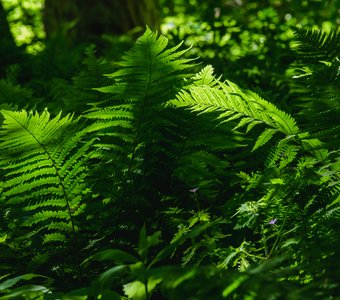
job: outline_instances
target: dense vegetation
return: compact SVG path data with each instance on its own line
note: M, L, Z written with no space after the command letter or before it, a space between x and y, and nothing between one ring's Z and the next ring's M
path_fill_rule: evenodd
M0 94L0 204L2 213L0 223L0 299L227 299L340 299L339 229L340 209L339 87L340 53L340 31L327 19L338 11L336 2L328 1L327 11L319 6L321 2L306 4L303 8L321 8L305 14L297 3L291 5L297 14L288 16L288 1L269 1L265 4L239 1L208 1L199 8L196 1L173 1L168 6L160 0L163 10L174 16L163 16L162 35L147 26L134 43L135 31L98 40L70 42L68 31L64 29L45 40L31 39L25 49L8 42L7 62L1 67Z

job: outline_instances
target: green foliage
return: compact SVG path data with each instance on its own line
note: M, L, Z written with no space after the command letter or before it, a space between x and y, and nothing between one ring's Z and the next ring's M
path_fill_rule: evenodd
M26 46L28 51L33 53L40 50L44 47L41 41L45 36L45 33L43 29L42 18L41 10L43 6L43 1L39 0L29 1L23 1L3 0L2 2L4 7L8 13L8 19L11 26L11 30L17 44Z
M306 60L317 62L324 61L331 61L339 56L340 49L340 44L339 40L340 38L340 32L332 31L328 33L321 30L314 30L298 28L294 28L296 38L300 41L297 48L298 52L303 58L306 62Z
M339 72L340 62L339 58L340 48L340 30L327 32L320 30L315 30L294 28L297 42L295 45L296 50L301 60L294 66L300 72L295 76L298 80L294 90L299 97L294 105L299 107L301 122L316 137L327 143L329 149L338 149L339 145L337 137L337 133L339 129L339 105L340 101L339 92Z
M183 71L190 67L189 60L179 59L186 51L175 52L180 46L165 50L168 40L164 37L159 37L148 29L143 36L137 41L135 47L128 52L123 58L124 60L115 64L120 67L115 73L106 75L114 80L114 85L98 88L97 90L115 95L108 102L104 102L104 109L97 105L86 114L86 118L99 120L88 128L89 133L109 128L113 131L120 132L114 128L119 127L126 131L133 129L130 135L131 144L132 150L127 154L131 156L128 173L132 171L135 157L135 153L140 146L140 140L143 140L143 136L146 126L150 126L149 120L154 118L153 113L159 106L171 97L174 93L182 84L185 74ZM122 139L116 134L118 140L117 145L119 148L119 140L128 141L128 134L124 131ZM108 147L107 143L104 145L98 144L99 148L104 149Z
M60 78L51 72L48 77L61 84L56 91L49 91L56 99L68 94L70 102L63 100L67 110L79 110L79 119L69 114L63 117L61 112L51 117L47 109L42 112L1 110L3 120L0 131L0 187L2 212L0 247L0 270L11 275L2 278L0 285L1 298L44 299L245 299L335 299L339 290L337 260L339 246L339 150L335 144L318 137L312 127L299 116L308 115L304 107L295 113L287 112L255 93L214 75L210 65L193 75L193 69L197 67L180 46L168 46L168 39L148 29L118 63L114 63L112 72L110 63L95 57L93 47L87 48L83 71ZM313 64L320 63L320 53L335 65L338 35L296 30L303 45L300 54ZM55 278L55 290L50 282L20 286L21 280L38 280L31 270ZM4 85L15 98L23 90L4 81ZM311 56L309 42L319 45L318 50ZM20 265L8 266L15 258ZM317 72L312 72L310 78L317 78ZM269 8L263 18L273 13ZM335 122L321 129L329 129ZM9 101L22 107L21 103Z
M114 206L120 213L115 216L118 224L126 223L128 227L141 225L146 220L137 216L136 212L147 218L149 206L158 205L160 200L155 189L169 180L169 164L164 166L163 174L159 173L159 164L170 161L169 155L177 156L166 148L177 133L173 133L172 127L178 126L177 116L171 111L162 109L162 105L175 96L175 94L185 83L184 79L188 77L186 73L191 60L181 58L187 50L178 51L180 45L172 48L167 48L167 39L154 33L147 29L143 36L137 41L134 47L123 56L123 60L114 64L118 67L115 72L107 75L114 84L95 89L101 92L109 94L108 100L93 103L93 107L85 113L85 117L94 122L85 129L91 134L95 134L98 138L95 144L97 151L94 156L107 166L106 170L99 168L94 177L103 179L97 187L98 192L110 199L109 204ZM117 204L116 199L125 199ZM154 143L162 139L163 143Z
M44 299L43 295L51 292L47 287L49 284L50 279L44 276L33 274L27 274L19 276L9 279L5 276L1 278L2 282L0 284L0 295L1 293L0 299ZM29 281L36 278L45 279L44 285L26 285L19 287L14 288L17 283L24 280Z
M3 108L4 104L19 105L22 107L26 107L30 105L33 105L32 100L32 91L26 88L21 87L17 85L14 85L10 80L2 79L0 81L0 103Z

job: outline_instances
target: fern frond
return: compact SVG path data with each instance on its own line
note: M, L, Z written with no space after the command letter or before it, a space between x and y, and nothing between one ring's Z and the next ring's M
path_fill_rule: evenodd
M301 56L306 59L313 61L331 60L339 56L340 52L340 31L333 31L329 33L322 31L323 30L307 29L293 27L297 41L298 39L299 41L296 45L296 49Z
M193 76L193 84L196 86L204 85L208 86L213 87L217 84L216 78L214 74L214 70L212 66L210 65L209 65L205 67L200 71Z
M14 104L18 105L22 108L27 107L27 106L33 98L33 94L31 90L27 88L24 88L18 85L14 85L13 83L8 80L4 79L0 79L0 104L2 105L6 103L14 105Z
M276 129L275 129L268 128L264 130L258 138L252 150L253 151L260 147L269 141L277 131Z
M224 120L221 122L229 122L234 120L238 120L238 124L234 128L235 130L247 125L247 132L259 124L263 124L271 128L265 130L260 136L253 150L254 150L268 142L275 133L280 132L287 136L292 136L297 134L299 130L295 120L288 114L280 110L273 104L264 100L255 93L250 91L243 90L230 81L224 82L214 79L214 85L210 81L210 86L204 84L200 85L193 85L188 88L181 91L177 94L177 99L170 102L178 107L189 107L192 111L201 113L218 112L219 116L218 118Z
M85 50L85 58L82 63L84 66L84 68L77 76L73 77L73 82L77 89L82 90L88 90L88 91L94 87L99 87L108 84L108 79L102 75L106 73L110 70L110 64L105 61L104 59L96 57L96 47L93 45L89 45Z
M98 151L98 157L118 153L122 155L119 160L124 163L128 174L143 161L137 157L142 157L146 145L156 138L149 133L156 135L160 127L166 121L156 117L161 105L170 100L185 83L184 78L190 77L184 72L191 67L191 60L182 58L187 50L179 50L181 44L171 48L167 48L168 40L163 36L159 36L148 28L145 32L137 41L133 48L122 57L122 61L116 63L117 68L115 72L106 75L114 84L96 89L101 92L111 94L110 100L97 104L84 115L95 122L87 128L88 132L95 132L99 138L96 144Z
M328 145L328 148L337 149L339 145L336 128L340 126L338 117L340 112L340 100L339 91L340 75L339 71L340 67L340 31L332 32L328 33L321 30L315 30L296 28L294 29L297 42L295 49L301 61L295 65L300 75L294 76L297 80L293 89L298 96L298 100L295 105L299 110L300 123L308 129L312 136L319 138Z
M0 130L0 146L2 150L0 154L0 167L5 177L5 181L2 185L1 206L10 206L12 215L23 219L18 227L35 227L38 232L45 228L44 235L54 236L54 239L42 237L45 242L51 240L55 241L59 235L58 231L62 226L64 231L68 227L68 235L76 235L75 217L86 192L86 185L84 181L86 174L86 167L85 163L89 156L89 150L93 141L82 142L83 132L78 130L79 126L78 120L74 120L70 114L62 118L61 113L54 118L50 118L50 114L46 110L40 114L23 110L16 112L0 110L5 119ZM50 226L57 220L59 226Z
M279 167L281 169L285 166L295 158L299 149L298 148L298 147L289 143L287 139L283 139L279 141L275 147L273 147L267 157L265 164L267 168L271 168L275 166Z
M62 242L66 242L67 240L66 236L63 234L59 232L55 232L55 233L46 234L43 238L43 244L55 242L59 243Z

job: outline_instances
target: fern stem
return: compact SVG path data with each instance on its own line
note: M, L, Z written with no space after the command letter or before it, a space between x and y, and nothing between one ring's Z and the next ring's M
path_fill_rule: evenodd
M140 129L142 124L142 120L145 112L145 105L143 105L142 111L139 120L137 128L135 137L133 143L131 152L132 152L131 158L129 162L129 165L127 175L130 176L132 169L134 160L135 160L136 153L137 147L139 140ZM145 101L144 102L145 104Z
M287 214L286 214L279 231L272 247L268 255L268 258L270 258L274 251L277 247L278 244L282 237L282 232L287 218Z
M183 155L185 149L187 144L190 137L191 128L193 127L189 126L188 128L189 128L183 140L180 151L178 151L178 153L175 159L174 158L174 163L172 164L172 168L170 174L170 175L172 179L172 175L175 170L177 166L178 161L180 160Z
M149 48L149 75L148 82L146 86L146 89L145 94L143 98L143 104L141 113L139 117L138 122L136 133L133 143L131 152L132 152L131 158L129 164L127 175L130 176L135 158L136 154L137 146L139 142L139 139L141 127L144 120L144 117L149 88L150 88L152 75L151 73L152 69L152 61L151 63L152 56L151 54L149 40L147 40L147 41Z
M263 248L264 246L265 257L268 259L269 258L268 253L268 247L266 237L264 231L264 227L262 224L261 228L262 238Z
M180 160L183 155L185 149L189 139L191 130L192 128L190 125L189 128L183 142L181 146L181 148L175 160L176 163L174 165L174 169L175 167L177 162Z

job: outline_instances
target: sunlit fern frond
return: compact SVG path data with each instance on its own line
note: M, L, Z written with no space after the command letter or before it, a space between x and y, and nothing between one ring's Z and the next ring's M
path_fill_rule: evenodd
M4 121L0 131L0 167L4 180L2 184L1 205L3 209L9 208L8 218L18 219L16 231L22 234L22 230L40 234L36 237L43 243L54 242L63 242L75 238L77 230L77 215L81 214L85 205L84 200L88 191L84 180L87 174L85 163L89 156L89 151L92 141L82 142L83 132L79 130L78 120L74 120L70 114L62 118L61 113L51 119L47 109L40 114L36 112L2 110L1 112L4 117Z
M209 83L209 85L204 84L193 85L179 92L176 100L170 102L178 107L189 107L192 111L200 113L218 112L218 118L225 122L238 120L238 124L233 128L236 129L247 126L246 132L250 131L257 125L262 124L267 127L258 138L252 150L254 150L266 144L276 133L280 132L286 136L294 136L300 131L293 117L280 110L273 104L264 100L254 92L243 90L235 84L229 81L223 82L214 78L214 84Z

